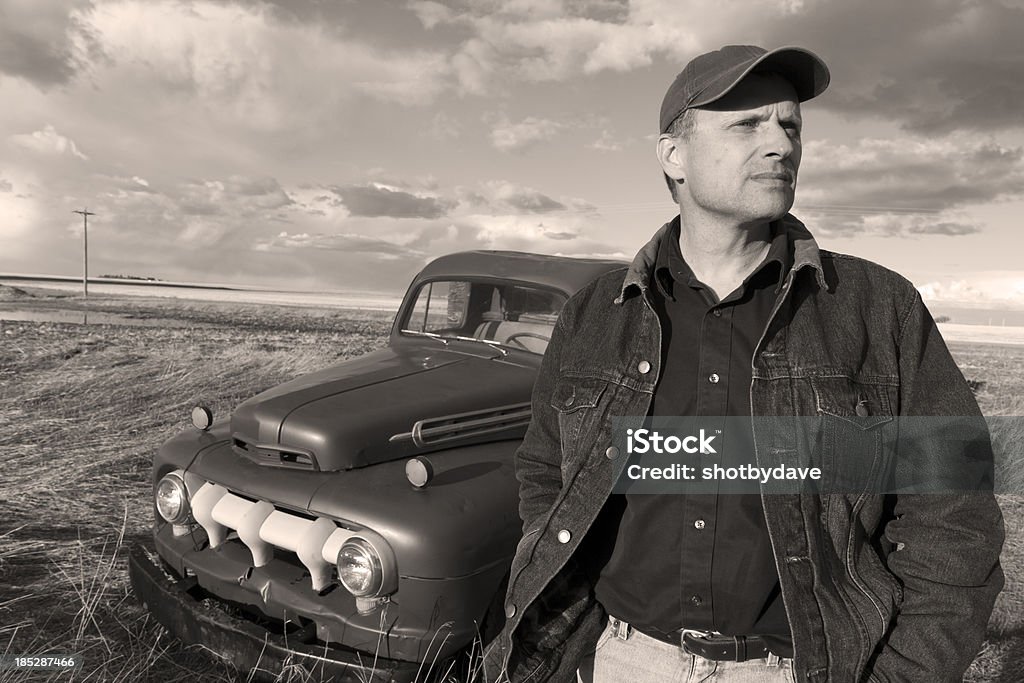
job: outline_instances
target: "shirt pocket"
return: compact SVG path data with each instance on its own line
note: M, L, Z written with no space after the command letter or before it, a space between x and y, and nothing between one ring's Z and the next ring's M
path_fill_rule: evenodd
M851 377L811 377L817 414L821 417L821 445L820 462L825 492L858 496L865 493L881 491L886 485L888 474L891 467L893 412L889 384L858 381Z
M606 397L608 381L591 378L563 377L558 380L551 397L551 404L558 414L562 458L561 467L563 482L567 482L580 467L587 465L594 450L603 424L608 402Z

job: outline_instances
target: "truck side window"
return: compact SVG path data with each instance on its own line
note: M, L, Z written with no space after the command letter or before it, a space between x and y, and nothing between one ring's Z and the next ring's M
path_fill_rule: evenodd
M420 289L415 305L403 329L413 331L427 332L458 331L465 325L469 297L470 283L458 281L439 281L424 284Z

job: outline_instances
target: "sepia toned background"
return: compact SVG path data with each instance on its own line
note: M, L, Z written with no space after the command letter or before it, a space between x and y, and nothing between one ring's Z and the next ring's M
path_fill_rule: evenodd
M248 677L201 647L184 647L158 628L129 590L124 558L127 545L147 542L152 522L150 461L157 445L188 426L189 408L202 401L219 416L262 389L384 345L398 298L415 272L434 256L462 249L510 249L627 260L674 211L653 153L660 97L686 60L723 44L800 45L821 54L833 71L830 90L804 106L804 153L794 213L807 223L823 247L865 257L905 274L921 290L985 414L1012 426L993 434L1004 490L1024 491L1020 420L1024 405L1024 286L1019 217L1024 211L1024 5L1021 0L783 0L755 3L720 0L467 0L463 2L322 0L235 2L216 0L0 0L0 452L0 654L76 653L85 662L75 675L0 672L0 680L224 681ZM1024 496L999 496L1008 534L1002 560L1008 580L967 680L1015 683L1024 679ZM19 280L15 275L82 276L83 208L95 213L88 224L90 276L117 275L238 288L230 290L91 284L87 302L77 283Z

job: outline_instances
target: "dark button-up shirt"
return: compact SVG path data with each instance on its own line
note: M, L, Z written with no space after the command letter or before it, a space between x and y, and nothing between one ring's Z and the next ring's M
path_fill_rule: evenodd
M610 614L636 625L669 634L681 628L719 631L731 635L769 635L773 652L791 657L788 625L760 496L755 494L627 494L612 496L601 517L614 543L596 584L596 596ZM651 290L662 329L662 371L650 406L650 416L750 416L751 357L769 318L784 277L792 261L785 232L774 235L766 257L737 289L719 301L714 292L696 278L680 251L678 218L668 239L664 240L658 253ZM739 461L753 462L751 435L728 430L724 447Z

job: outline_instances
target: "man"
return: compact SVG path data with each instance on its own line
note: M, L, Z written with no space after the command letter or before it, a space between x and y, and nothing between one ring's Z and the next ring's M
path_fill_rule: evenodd
M978 407L913 285L898 275L864 260L819 250L807 229L790 214L801 156L801 102L821 94L829 82L826 64L807 50L729 46L693 59L670 86L661 108L657 156L679 208L679 217L661 228L627 269L602 276L566 303L543 363L533 395L533 419L516 460L524 534L512 564L506 603L506 626L485 655L489 681L700 681L712 676L722 681L959 681L977 652L1001 581L1002 518L983 475L969 493L947 490L919 495L857 487L745 495L710 492L651 495L613 492L628 460L612 427L617 416L743 416L756 425L760 416L816 416L817 435L802 441L797 427L749 431L757 466L793 464L801 458L853 474L906 469L910 454L893 459L879 444L898 419L944 415L979 421ZM986 433L969 458L990 467L991 452Z

